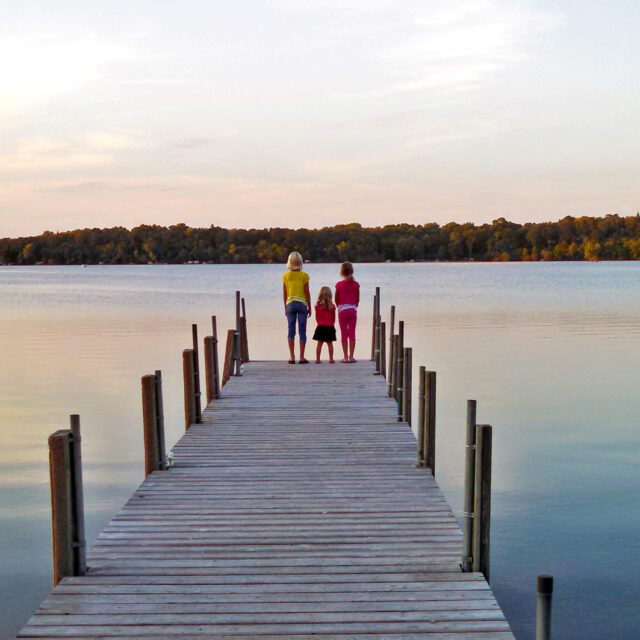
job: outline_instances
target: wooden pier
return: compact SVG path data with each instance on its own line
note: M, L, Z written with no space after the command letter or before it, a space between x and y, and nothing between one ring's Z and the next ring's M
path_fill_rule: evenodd
M407 423L398 422L396 403L386 396L387 386L369 361L352 364L289 365L283 362L252 362L245 364L242 377L232 377L220 396L203 411L202 423L192 425L173 449L175 467L152 472L94 543L87 554L88 574L63 579L19 634L19 638L253 638L299 640L311 638L399 638L501 640L515 637L482 574L460 572L461 530L428 468L416 467L416 441Z

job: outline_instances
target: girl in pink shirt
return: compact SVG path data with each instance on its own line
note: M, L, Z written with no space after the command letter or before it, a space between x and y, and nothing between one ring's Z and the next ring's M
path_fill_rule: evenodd
M320 290L317 302L315 306L315 313L317 324L313 337L318 343L316 353L316 363L320 363L321 352L323 343L327 343L329 355L329 363L334 363L333 354L333 343L336 339L335 322L335 315L336 309L332 299L332 293L329 287L324 286Z
M356 342L355 335L355 330L357 319L357 309L359 302L359 284L353 277L353 268L352 264L348 262L344 262L341 266L340 273L343 279L336 284L335 302L338 309L338 316L341 332L341 338L344 357L340 362L351 363L356 362L353 356Z

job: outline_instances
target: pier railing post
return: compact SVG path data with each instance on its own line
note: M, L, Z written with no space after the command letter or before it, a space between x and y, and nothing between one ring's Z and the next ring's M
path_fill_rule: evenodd
M425 394L426 384L426 371L425 366L419 366L418 403L418 419L417 442L417 466L424 466L424 444L426 420L426 398Z
M241 300L240 291L236 291L236 319L235 328L234 349L235 371L233 375L238 376L242 376L242 355L241 336L242 332L241 325Z
M214 383L213 360L213 351L214 349L212 336L205 336L204 341L205 369L206 399L207 406L214 399Z
M380 372L384 379L386 377L386 323L381 321L380 326Z
M395 307L393 304L390 309L389 338L389 365L387 377L388 396L393 398L393 390L394 368L395 364L394 355L395 319Z
M81 464L80 426L78 415L70 417L72 429L59 430L50 435L48 440L49 450L52 513L52 528L53 582L55 587L64 577L83 575L86 571L86 552Z
M234 373L236 352L236 343L237 333L232 329L228 329L227 336L222 376L222 387L226 384Z
M212 318L212 349L213 347L212 358L213 390L212 398L218 398L220 395L220 387L219 362L217 324L218 323L215 314Z
M403 377L404 382L403 387L403 421L407 423L411 426L412 422L412 347L405 347L404 352L404 360L403 364L404 368Z
M196 423L196 415L194 381L194 358L192 349L187 349L183 351L183 369L184 391L185 419L185 430L188 430L192 424Z
M473 548L473 572L483 572L485 578L489 583L490 575L490 527L491 505L491 475L492 453L492 427L488 425L476 425L476 432L474 507Z
M376 357L376 320L378 316L376 306L378 302L375 292L373 295L373 308L371 320L371 361L375 363Z
M194 390L196 423L202 423L201 400L200 377L199 357L198 340L197 324L192 324L193 359L194 361Z
M537 578L537 601L536 624L536 640L551 640L551 615L553 584L553 577L549 575L539 575Z
M373 357L375 368L375 375L381 375L380 360L380 325L381 321L380 306L380 287L376 287L374 299L374 315L373 332L374 330L373 338L374 338L373 342L374 348Z
M396 371L396 400L398 404L399 421L401 420L403 405L404 407L403 390L403 386L404 382L403 378L404 370L404 321L399 321L398 326L398 339L396 351L397 356Z
M143 429L145 457L145 477L157 470L167 469L164 434L164 420L162 402L161 372L157 370L155 374L143 376L141 381L142 387Z
M249 362L248 334L247 327L246 308L244 296L241 301L242 312L241 319L242 348L242 356L243 362Z
M155 375L144 375L141 380L142 388L143 430L145 458L145 477L155 471L159 468L157 434L157 427L156 382Z
M425 419L424 450L423 457L425 464L431 471L435 477L436 458L436 372L432 371L426 371L425 398Z
M155 370L155 388L156 410L156 422L158 449L158 453L159 469L166 470L168 467L166 452L166 447L164 425L163 392L162 387L162 374L160 370Z
M397 341L398 337L397 334L391 336L391 343L389 359L389 369L390 371L388 383L388 396L395 399L396 395L396 378L397 370L396 372L397 362Z
M476 410L477 404L475 400L467 400L467 407L465 461L464 502L462 560L461 566L463 572L470 572L472 569L472 548L474 517L474 486L475 464Z
M74 557L75 575L81 576L86 574L86 546L83 489L81 433L80 424L80 416L73 413L70 417L70 430L71 434L70 447L72 465L73 518L75 534L72 542Z

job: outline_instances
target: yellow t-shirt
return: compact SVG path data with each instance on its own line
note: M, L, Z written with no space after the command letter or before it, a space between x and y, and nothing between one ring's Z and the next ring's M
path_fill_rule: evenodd
M286 287L287 295L287 304L296 301L304 303L306 306L307 302L305 292L305 285L309 282L310 278L306 272L300 270L298 271L289 270L283 275L282 280Z

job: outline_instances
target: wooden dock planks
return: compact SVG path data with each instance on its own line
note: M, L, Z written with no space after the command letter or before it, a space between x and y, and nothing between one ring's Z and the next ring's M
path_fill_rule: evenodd
M372 363L292 366L279 362L250 362L241 378L232 378L220 398L204 411L204 423L193 425L174 448L175 468L152 473L99 536L88 554L89 574L63 580L22 630L18 638L259 638L277 640L357 638L506 640L514 637L482 574L462 573L459 568L461 537L459 527L430 472L415 467L415 440L408 426L397 422L395 402L385 397L385 382L373 373Z

